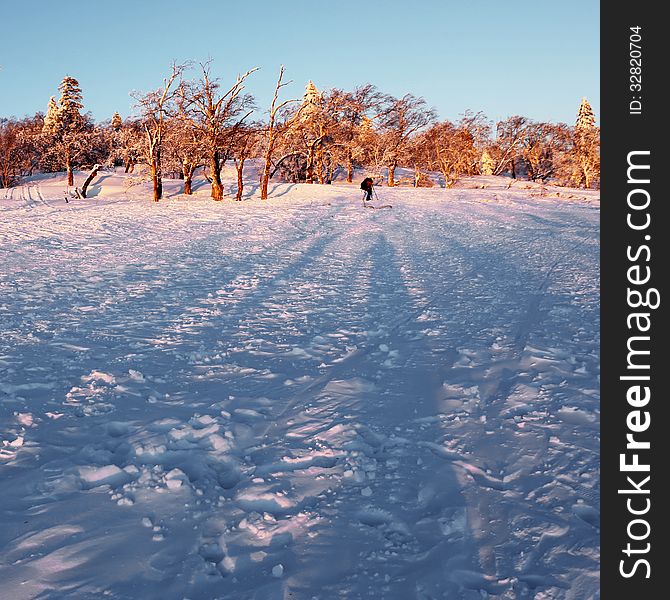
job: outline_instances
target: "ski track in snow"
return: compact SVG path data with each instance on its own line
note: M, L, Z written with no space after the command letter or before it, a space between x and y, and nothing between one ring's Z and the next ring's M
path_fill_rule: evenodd
M131 188L131 176L107 175L107 186L92 187L94 198L63 203L62 181L48 176L2 193L0 235L0 479L3 489L0 574L2 598L255 599L408 598L578 600L599 597L599 440L598 203L589 195L569 201L490 183L488 189L377 190L393 210L365 211L352 187L276 184L271 200L214 203L201 196L185 202L166 181L167 200L155 204L139 199L147 187Z

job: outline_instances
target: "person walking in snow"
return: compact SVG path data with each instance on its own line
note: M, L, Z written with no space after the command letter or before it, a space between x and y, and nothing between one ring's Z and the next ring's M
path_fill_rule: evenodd
M366 193L364 201L372 201L373 193L373 181L371 177L366 177L361 183L361 189Z

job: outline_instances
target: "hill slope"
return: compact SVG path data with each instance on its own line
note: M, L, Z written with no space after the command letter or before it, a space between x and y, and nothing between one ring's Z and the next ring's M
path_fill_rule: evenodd
M167 200L156 204L125 176L110 175L89 200L63 203L61 178L40 177L0 199L0 251L4 268L0 277L0 382L1 587L7 598L337 598L596 598L598 591L598 288L598 202L577 191L508 188L499 178L476 178L453 190L378 189L382 202L393 204L392 210L363 210L356 187L273 184L271 200L213 203L204 187L193 201L179 196L179 182L167 182Z

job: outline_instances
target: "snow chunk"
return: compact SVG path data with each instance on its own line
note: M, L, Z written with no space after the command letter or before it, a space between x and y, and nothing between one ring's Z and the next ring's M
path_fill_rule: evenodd
M115 378L113 375L100 371L94 370L88 375L80 377L83 382L88 382L101 381L110 385L115 383Z
M17 413L16 418L18 423L26 427L29 427L33 425L33 415L30 413Z
M129 480L129 474L115 465L107 465L100 467L79 467L78 471L81 481L83 489L89 489L104 485L109 485L113 486L125 483Z
M133 369L129 369L128 372L129 378L135 381L140 382L145 382L145 378L143 374L142 373L138 371Z
M294 507L294 503L283 495L279 494L262 493L260 494L247 493L240 496L237 501L242 509L247 511L266 512L272 514L284 514L291 511Z

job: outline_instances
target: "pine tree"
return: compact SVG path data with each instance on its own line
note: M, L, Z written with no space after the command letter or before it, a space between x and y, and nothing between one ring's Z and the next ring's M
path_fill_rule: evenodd
M118 112L115 112L113 116L111 121L111 125L114 131L118 132L121 128L123 124L122 118Z
M59 117L59 109L54 96L51 96L48 106L43 125L43 132L47 134L56 134L58 131L60 118Z
M58 103L65 128L71 128L80 124L81 120L80 110L83 109L82 98L82 93L77 80L71 77L66 76L58 87L61 92L61 96Z
M306 86L306 90L303 99L303 105L319 106L321 99L321 95L314 83L310 80Z
M44 122L43 133L51 138L50 145L54 150L57 163L66 168L69 187L74 185L73 168L76 156L83 152L82 138L86 123L85 119L79 111L83 108L82 99L82 93L77 80L66 75L59 86L61 94L58 103L52 95L49 103Z
M306 86L306 90L304 94L300 111L300 121L303 123L313 121L318 114L322 103L322 96L316 87L314 83L310 80Z
M583 98L577 114L576 130L581 131L585 131L593 129L595 126L595 118L591 107L586 98Z
M322 144L323 138L320 126L321 122L322 96L316 87L314 83L310 80L306 86L306 90L301 105L299 115L302 137L305 141L307 158L306 165L306 183L313 183L317 166L318 156Z
M577 114L577 118L574 130L574 153L576 161L576 168L574 180L577 185L589 188L598 180L600 167L599 148L599 131L595 124L595 118L591 107L587 100L583 98Z

